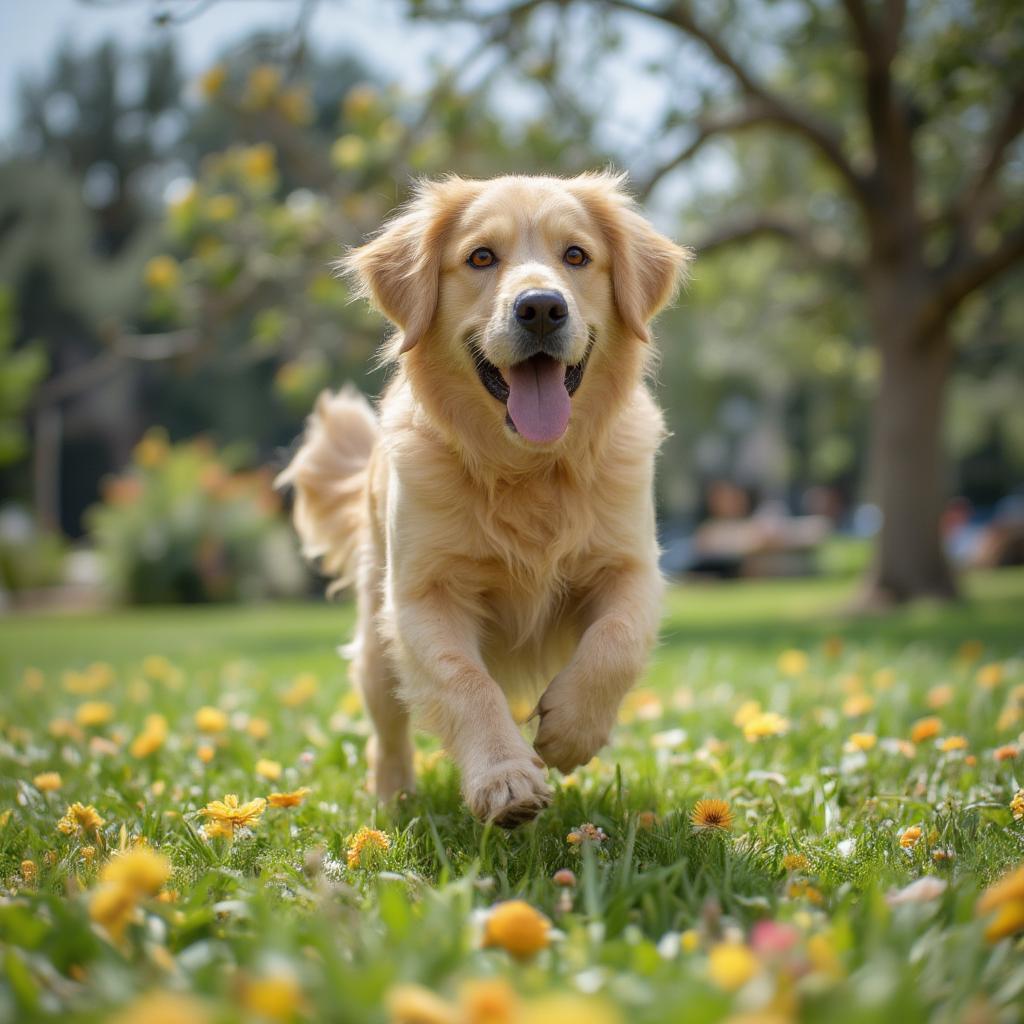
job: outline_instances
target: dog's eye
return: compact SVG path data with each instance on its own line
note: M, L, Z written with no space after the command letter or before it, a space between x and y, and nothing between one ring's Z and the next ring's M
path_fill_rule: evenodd
M573 245L567 248L563 256L563 261L567 264L574 267L580 267L584 266L590 262L590 258L584 250L578 246Z
M492 266L497 262L497 258L493 251L485 247L479 247L472 252L466 262L471 266L477 268L486 268Z

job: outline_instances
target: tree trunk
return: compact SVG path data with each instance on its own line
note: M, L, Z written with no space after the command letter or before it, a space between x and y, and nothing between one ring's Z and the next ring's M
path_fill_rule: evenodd
M883 607L921 597L946 601L958 598L957 581L944 552L940 522L946 496L942 435L943 406L952 350L948 335L914 343L906 337L906 317L889 315L888 322L875 320L881 360L881 381L874 413L871 464L874 495L883 516L872 566L867 576L861 602L864 607Z

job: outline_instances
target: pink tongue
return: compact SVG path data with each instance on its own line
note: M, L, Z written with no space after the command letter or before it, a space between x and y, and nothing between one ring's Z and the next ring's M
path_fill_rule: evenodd
M570 417L571 401L564 383L566 366L548 356L542 354L511 367L508 372L510 393L507 403L507 410L518 432L529 441L543 443L555 441L564 434Z

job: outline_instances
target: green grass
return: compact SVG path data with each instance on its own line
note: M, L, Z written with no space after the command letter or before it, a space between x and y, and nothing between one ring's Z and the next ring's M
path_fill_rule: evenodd
M1024 988L1024 960L1013 939L987 943L975 903L980 890L1024 859L1024 824L1010 815L1022 762L992 756L1024 729L1024 572L972 577L970 604L954 608L921 608L880 619L846 619L839 613L851 584L830 580L673 589L660 645L648 677L627 701L613 743L594 764L557 784L554 804L537 822L510 834L474 823L460 804L456 772L421 735L418 793L382 809L362 790L367 726L334 648L349 635L350 606L165 609L58 618L14 617L0 623L0 811L11 810L0 834L0 1021L55 1016L104 1021L118 1007L139 1022L157 1017L137 1000L152 992L189 993L182 1020L287 1019L515 1024L635 1022L714 1021L756 1010L760 1020L959 1021L970 1011L1016 1020ZM143 898L118 939L90 919L104 864L138 835L171 860L168 901ZM516 896L548 915L557 929L550 947L525 963L480 943L485 909ZM245 800L306 786L312 792L296 809L272 809L235 841L202 838L200 808L230 792ZM787 720L787 733L749 742L734 718L748 700ZM736 819L730 833L694 832L688 816L698 798L724 798ZM98 836L65 836L55 826L72 801L92 804L106 821ZM411 982L437 994L446 1004L418 1017L386 1008L397 987ZM385 831L391 848L349 869L349 836L364 825ZM943 880L948 888L927 901L890 907L885 896L925 875ZM169 722L166 743L149 756L133 757L130 743L153 712ZM471 994L480 979L504 979L509 987L490 991L505 1016L484 1015ZM89 700L112 705L109 723L76 727L75 712ZM737 989L711 966L729 952L753 976ZM940 736L906 747L913 722L931 713L941 718ZM224 732L201 734L194 713L213 704L229 716ZM565 837L585 821L603 828L606 841L576 846ZM61 789L41 792L32 779L44 770L61 772ZM272 784L256 773L259 758L280 762L283 776ZM785 952L763 949L764 922L773 922ZM561 891L551 876L563 867L577 874L577 886ZM866 752L845 749L855 732L877 737ZM254 739L247 726L254 716L269 723L269 736ZM569 993L572 1007L544 1004L551 992ZM905 848L899 836L916 824L922 838ZM795 853L806 863L787 871L782 858ZM965 749L942 749L950 736L963 736Z

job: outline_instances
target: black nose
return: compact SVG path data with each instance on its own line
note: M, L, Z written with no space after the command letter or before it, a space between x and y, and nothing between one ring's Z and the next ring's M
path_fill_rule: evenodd
M514 311L516 319L521 326L540 337L552 333L564 324L568 317L568 310L564 297L557 291L534 289L521 292L515 300Z

